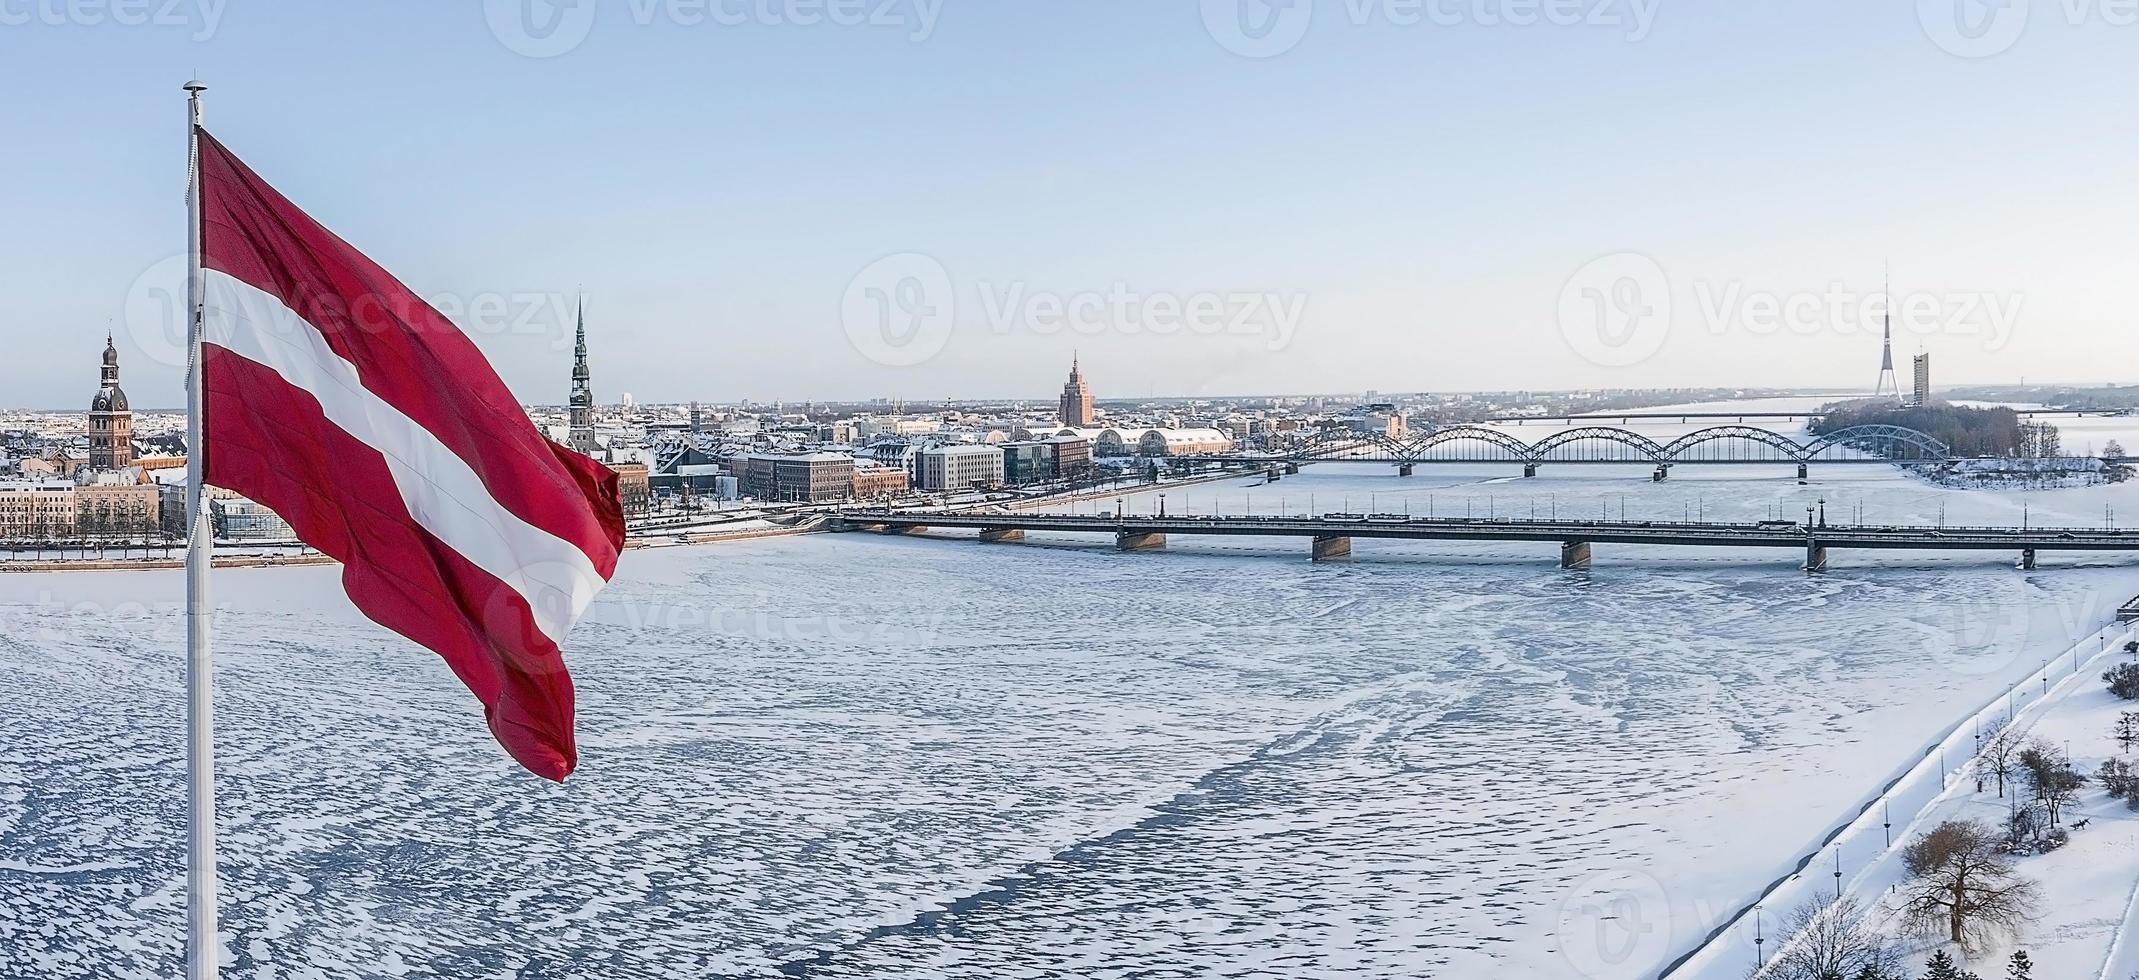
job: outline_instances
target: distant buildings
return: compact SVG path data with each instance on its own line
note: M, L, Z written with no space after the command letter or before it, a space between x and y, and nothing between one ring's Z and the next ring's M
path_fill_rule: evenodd
M1060 398L1059 413L1063 425L1071 427L1089 427L1095 425L1096 417L1091 389L1082 376L1078 360L1073 355L1073 367Z
M838 502L854 496L856 461L851 455L829 452L802 454L750 453L742 458L742 489L745 494L767 501L814 503Z
M281 517L261 504L233 493L212 488L206 499L213 537L223 541L252 543L269 542L290 542L296 539L295 532Z
M11 540L27 540L71 537L76 520L78 503L73 482L62 480L14 481L0 484L0 538Z
M909 472L902 467L885 466L870 462L857 464L853 477L853 497L861 499L881 499L903 495L911 489L911 478Z
M921 490L967 489L978 486L1000 486L1005 480L1004 452L998 447L982 445L953 445L924 449L918 454Z
M1136 454L1149 457L1205 455L1228 452L1233 448L1233 439L1226 433L1212 428L1185 428L1181 429L1154 429L1146 431L1140 436L1136 445Z
M1053 444L1043 441L1004 442L998 446L1003 456L1003 480L1014 487L1053 480L1056 475L1056 453Z
M135 539L153 536L161 532L160 491L156 485L141 482L131 471L112 471L100 475L100 480L77 485L74 532L82 538L114 538Z
M72 456L63 448L45 458L20 459L14 468L24 478L0 483L0 539L31 540L142 539L160 532L159 489L144 478L146 470L162 461L135 461L132 412L119 381L117 350L109 334L101 365L101 385L92 400L87 420L89 448L86 458Z
M1054 451L1054 467L1058 478L1077 479L1088 475L1093 468L1093 455L1090 441L1074 436L1062 436L1058 435L1046 441Z
M644 514L652 508L651 467L644 462L628 461L609 464L619 477L619 496L623 513L628 517Z
M1057 438L1070 438L1087 441L1092 457L1117 458L1135 455L1150 456L1188 456L1231 452L1235 444L1231 434L1212 428L1143 428L1112 427L1092 429L1064 428L1055 434Z
M1362 435L1383 437L1398 440L1408 439L1408 421L1393 403L1370 403L1353 423L1354 430Z

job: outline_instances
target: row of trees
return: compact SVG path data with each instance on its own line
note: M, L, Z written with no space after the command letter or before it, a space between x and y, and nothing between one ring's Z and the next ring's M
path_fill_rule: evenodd
M1809 430L1817 436L1861 425L1893 425L1920 431L1945 443L1957 457L2043 457L2061 455L2056 427L2026 423L2010 408L1969 408L1945 404L1902 406L1890 401L1868 400L1828 406L1821 418L1814 420Z
M2000 722L1983 731L1978 751L1979 791L1991 779L1999 796L2010 800L2008 826L2002 831L1980 820L1948 820L1906 844L1901 855L1906 880L1896 896L1901 920L1912 932L1972 949L2017 930L2031 919L2042 898L2040 885L2018 873L2015 856L2053 848L2064 839L2057 822L2086 780L2055 746ZM1866 923L1863 909L1847 897L1811 902L1793 912L1785 945L1758 976L1775 980L1914 980L1895 941ZM1922 980L1982 980L1958 969L1943 950L1928 961ZM2007 978L2032 978L2032 965L2022 951L2008 963Z
M1891 938L1863 925L1863 910L1852 898L1814 900L1797 907L1789 921L1789 938L1774 960L1754 974L1762 980L1917 980L1984 980L1979 975L1957 968L1948 952L1937 950L1928 960L1922 975L1909 973L1903 952ZM2034 980L2032 958L2023 950L2014 952L2006 962L2005 980Z

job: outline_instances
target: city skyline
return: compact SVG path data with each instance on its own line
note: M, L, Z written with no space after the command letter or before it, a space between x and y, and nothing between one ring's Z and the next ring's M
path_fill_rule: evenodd
M158 320L182 245L179 82L196 73L211 84L208 126L271 169L316 212L468 329L523 401L550 403L580 284L601 303L597 372L645 400L1001 397L1053 389L1072 349L1107 369L1114 394L1861 385L1878 338L1865 330L1888 261L1898 299L1921 306L1895 333L1903 352L1929 347L1951 384L2052 378L2094 383L2129 352L2138 198L2112 164L2136 147L2120 97L2139 68L2111 56L2134 31L2041 10L1995 52L1962 47L1918 10L1816 2L1763 10L1604 5L1618 23L1403 23L1392 6L1325 4L1283 51L1255 50L1194 10L1116 3L1012 8L899 6L900 26L690 23L664 4L600 6L564 51L542 50L475 10L223 10L170 26L28 22L0 32L9 65L46 83L15 126L26 153L0 160L0 175L24 189L1 256L20 276L1 338L25 355L11 404L66 407L80 396L61 381L74 346L115 330L138 404L176 405L178 369ZM940 349L867 351L870 316L942 310ZM1628 326L1669 298L1662 337Z

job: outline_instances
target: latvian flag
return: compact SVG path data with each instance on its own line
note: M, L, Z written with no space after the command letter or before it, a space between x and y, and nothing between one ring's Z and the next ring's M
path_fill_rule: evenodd
M392 276L295 207L204 131L198 130L206 482L252 498L283 516L301 539L344 564L343 583L354 604L372 620L439 654L483 704L490 730L514 759L537 775L560 781L574 769L573 690L558 645L615 569L625 532L614 472L549 440L534 427L504 383L459 329Z

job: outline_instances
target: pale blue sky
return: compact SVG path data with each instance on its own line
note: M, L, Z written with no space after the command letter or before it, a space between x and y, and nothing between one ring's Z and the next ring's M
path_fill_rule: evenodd
M106 323L117 324L135 405L176 405L178 373L126 312L183 249L181 83L192 73L210 82L209 126L284 192L429 297L504 304L477 337L523 399L563 401L569 343L548 304L587 289L598 395L611 399L1051 396L1077 347L1101 395L1663 385L1870 385L1878 341L1825 314L1773 331L1741 299L1875 290L1889 258L1898 290L1938 305L1896 348L1933 350L1941 380L2132 380L2139 269L2139 29L2079 0L2038 1L2009 47L1988 58L1951 54L1923 26L1954 0L1661 3L1637 41L1632 0L1602 1L1617 26L1483 23L1521 0L1443 0L1457 24L1399 24L1373 0L1319 0L1298 43L1271 58L1242 57L1215 38L1195 0L947 1L924 32L913 0L867 0L897 24L785 24L788 0L754 0L740 25L696 22L688 2L601 2L582 41L557 57L524 57L488 23L485 3L247 1L162 0L185 24L84 24L57 0L0 0L0 75L10 86L0 167L6 405L86 405ZM908 253L942 267L955 323L932 358L870 357L850 339L849 283L879 258ZM1591 260L1628 251L1666 273L1671 321L1651 353L1585 358L1561 299ZM999 313L1007 300L1109 293L1192 306L1202 295L1246 316L1237 335L1135 332L1103 314L1080 330ZM1264 315L1266 295L1297 320Z

